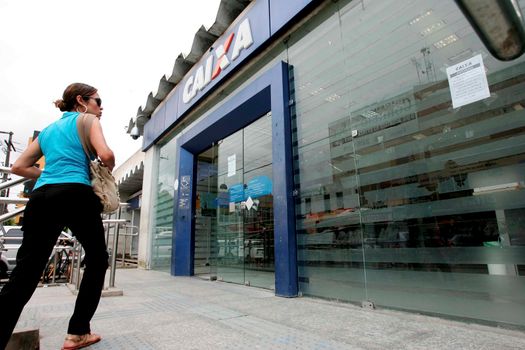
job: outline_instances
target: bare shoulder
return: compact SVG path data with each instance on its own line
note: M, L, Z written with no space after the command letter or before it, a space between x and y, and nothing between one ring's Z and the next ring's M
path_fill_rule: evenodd
M85 113L84 114L87 121L93 122L99 119L97 117L95 114Z

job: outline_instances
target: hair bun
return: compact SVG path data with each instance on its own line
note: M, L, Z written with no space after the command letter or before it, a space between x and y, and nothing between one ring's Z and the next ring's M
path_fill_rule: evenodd
M66 104L64 100L62 99L60 99L53 102L56 107L60 109L60 111L67 111L66 106Z

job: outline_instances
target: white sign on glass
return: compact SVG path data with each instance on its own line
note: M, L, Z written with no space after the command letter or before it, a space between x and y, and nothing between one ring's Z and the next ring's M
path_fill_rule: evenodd
M457 64L447 68L446 70L449 84L453 107L456 108L490 97L490 92L483 62L481 54Z
M254 202L251 197L248 197L247 201L246 202L246 206L249 211L252 207L254 203Z
M236 173L236 155L234 154L235 155L228 156L227 161L228 159L228 177L234 176Z

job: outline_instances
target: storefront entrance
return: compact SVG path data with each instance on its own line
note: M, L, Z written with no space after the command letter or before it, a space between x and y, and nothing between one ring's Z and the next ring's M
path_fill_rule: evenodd
M195 215L195 231L194 275L216 277L220 280L271 289L275 288L274 249L274 225L272 183L272 143L271 114L268 113L248 126L221 140L197 156Z
M190 276L205 272L222 280L274 289L277 296L297 297L297 252L294 202L292 136L288 94L289 68L285 62L279 62L239 90L209 115L194 123L192 127L178 137L176 141L174 195L174 227L171 273L176 276Z

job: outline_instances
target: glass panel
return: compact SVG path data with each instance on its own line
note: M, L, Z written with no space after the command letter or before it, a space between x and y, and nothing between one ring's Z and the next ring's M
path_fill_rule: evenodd
M271 114L269 113L244 129L244 181L245 185L244 234L245 283L263 288L274 289L275 285L274 250L274 234L272 182L272 141Z
M341 19L351 99L347 130L354 133L353 143L357 154L356 169L350 172L358 174L363 229L366 243L365 252L368 297L378 304L516 324L525 323L525 280L518 275L517 265L524 259L516 256L517 251L525 252L524 247L512 246L507 228L513 217L508 211L525 207L524 192L521 184L525 180L523 163L525 147L524 126L525 86L523 58L507 64L491 57L453 1L436 1L422 3L413 1L385 2L368 2L363 6L341 10ZM459 108L452 108L446 67L470 60L481 54L492 96Z
M220 204L218 198L217 158L217 147L215 146L197 156L197 172L195 210L195 240L194 263L194 274L199 275L216 276L217 239L216 235L217 213Z
M296 141L295 158L295 184L299 191L296 204L297 226L299 288L303 294L356 302L366 300L361 230L359 216L359 201L356 174L351 172L356 166L351 136L340 122L349 116L349 89L345 73L346 68L338 17L335 5L330 5L290 38L289 61L295 71L292 89L296 103L294 113L296 131L293 136Z
M217 213L217 242L218 246L217 259L217 277L225 281L244 284L244 236L243 213L241 205L244 201L243 155L243 131L241 130L223 140L218 142L217 152L218 156L218 191L227 193L227 205L221 206Z
M175 153L176 142L173 140L160 148L160 156L158 168L158 173L156 197L154 198L153 211L154 214L153 219L152 245L151 256L151 268L155 270L170 271L171 262L173 231L173 213L175 170Z
M299 192L296 210L297 217L300 289L305 294L355 301L368 299L380 305L521 325L525 325L525 295L523 219L525 211L525 56L510 62L498 61L491 56L452 0L427 1L401 0L397 1L340 1L323 9L292 36L289 42L289 61L294 67L292 88L295 92L295 179ZM453 109L446 68L461 63L467 63L481 55L491 96Z

